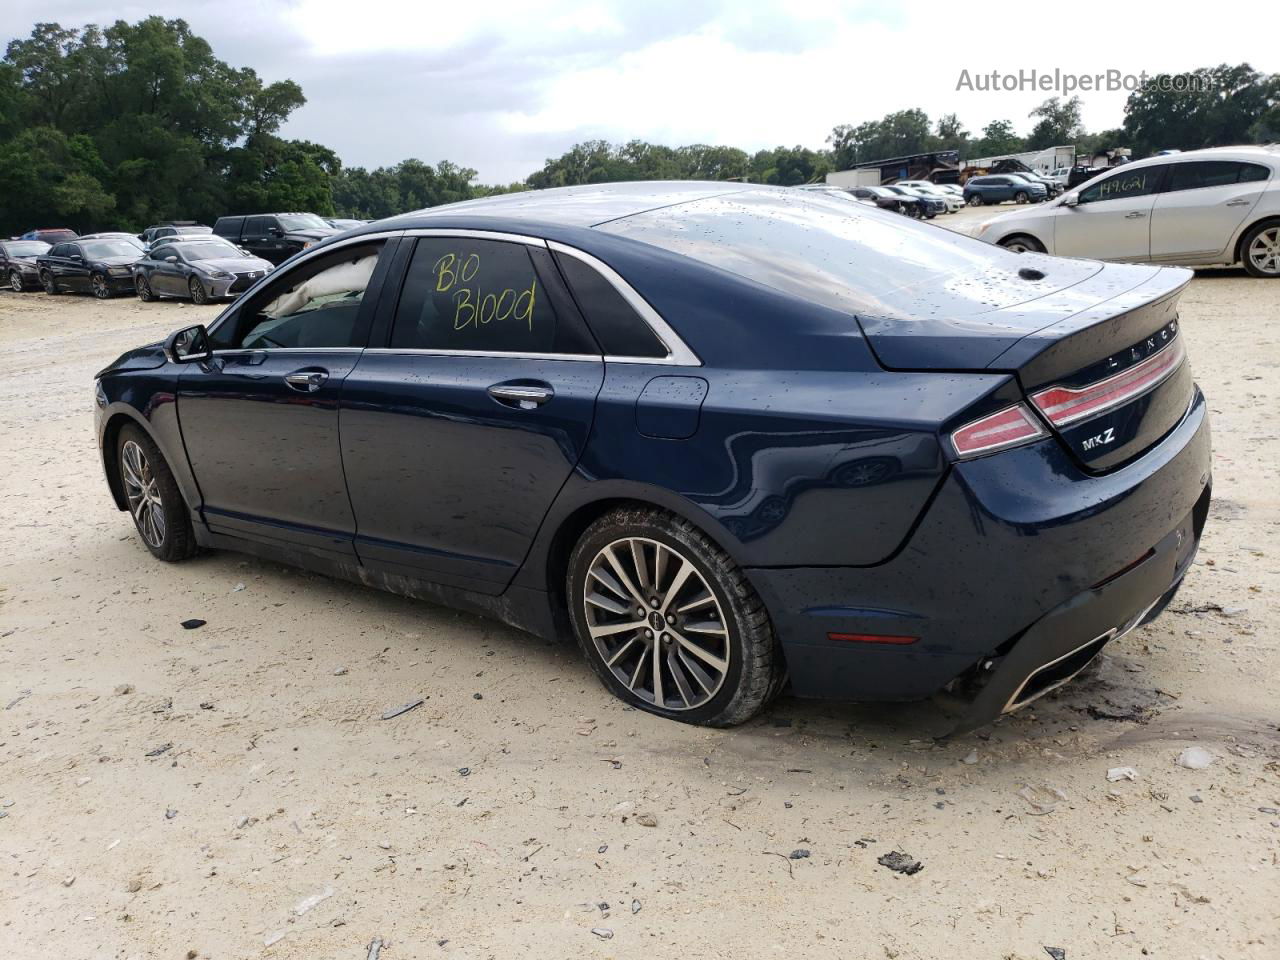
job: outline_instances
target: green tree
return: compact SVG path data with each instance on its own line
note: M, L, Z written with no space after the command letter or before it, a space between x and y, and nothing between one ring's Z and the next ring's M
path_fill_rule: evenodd
M983 129L981 138L974 142L968 151L969 157L978 158L1020 152L1025 149L1025 141L1015 133L1012 122L1008 120L996 120L986 125Z
M1145 155L1160 149L1173 148L1187 150L1219 145L1247 143L1266 136L1275 116L1273 112L1280 101L1280 91L1275 76L1261 73L1246 63L1233 66L1224 64L1181 75L1160 75L1128 97L1125 108L1124 129L1137 156Z
M1084 133L1081 115L1081 102L1079 96L1063 102L1057 97L1051 97L1032 110L1028 116L1038 119L1026 141L1025 148L1029 150L1038 150L1053 146L1075 143Z

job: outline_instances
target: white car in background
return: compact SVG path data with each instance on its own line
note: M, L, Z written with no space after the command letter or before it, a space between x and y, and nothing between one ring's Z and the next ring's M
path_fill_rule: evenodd
M930 181L918 180L903 180L897 182L893 185L911 188L942 200L946 205L946 213L955 213L966 205L962 193L954 192L947 189Z
M977 224L971 231L975 237L1013 250L1106 260L1204 266L1240 263L1254 277L1280 278L1280 145L1214 148L1147 158L1110 170L1046 203L1001 215Z

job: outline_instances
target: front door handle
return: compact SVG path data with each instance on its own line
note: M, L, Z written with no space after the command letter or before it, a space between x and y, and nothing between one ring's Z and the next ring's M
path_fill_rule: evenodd
M523 384L499 383L488 388L489 395L502 404L524 410L531 410L551 400L555 392L549 384Z
M1232 207L1233 206L1241 206L1251 204L1250 200L1246 198L1237 198L1231 200L1226 203L1226 206Z
M1133 211L1125 215L1127 219L1140 219L1146 217L1146 213L1139 211Z
M303 370L286 375L284 379L289 387L300 392L311 393L318 391L328 378L328 372L323 370Z

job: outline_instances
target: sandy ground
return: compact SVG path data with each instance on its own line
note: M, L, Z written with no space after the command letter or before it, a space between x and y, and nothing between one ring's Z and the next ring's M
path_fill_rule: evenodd
M1173 610L1112 648L1096 670L1051 698L968 739L939 745L926 738L935 708L819 704L783 698L759 721L729 732L687 727L628 710L605 693L569 646L549 646L494 623L235 555L213 553L174 567L153 561L107 496L91 430L91 374L121 352L218 309L0 293L0 878L0 958L367 958L370 941L383 939L382 959L636 957L1044 958L1053 946L1071 959L1156 957L1273 960L1280 956L1280 738L1277 595L1280 584L1280 286L1224 270L1198 276L1183 301L1183 330L1215 417L1215 501L1200 558ZM876 861L896 849L922 861L922 872L899 876ZM1207 770L1183 769L1174 759L1193 743L1215 756ZM381 713L420 696L426 704L391 721ZM1137 780L1108 783L1108 768L1133 766ZM188 632L178 624L194 616L208 625Z

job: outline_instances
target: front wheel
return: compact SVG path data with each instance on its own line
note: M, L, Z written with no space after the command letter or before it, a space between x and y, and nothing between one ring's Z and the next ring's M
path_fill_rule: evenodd
M144 302L153 302L156 298L150 287L146 276L141 274L135 275L135 290L138 298Z
M9 283L10 289L14 292L20 293L24 291L25 287L20 272L16 270L11 270L9 276Z
M982 206L984 202L981 195L976 193L967 198L967 205L977 207Z
M1020 204L1025 204L1029 202L1029 194L1023 191L1019 191L1015 193L1014 198L1015 203Z
M1012 252L1019 253L1045 253L1045 247L1038 240L1028 235L1015 235L1001 240L999 245Z
M189 288L192 300L197 305L206 305L209 301L209 296L202 283L195 276L189 279Z
M599 518L585 531L572 552L568 566L567 585L571 622L585 656L606 687L624 702L657 715L693 724L730 727L757 715L779 691L784 674L782 655L763 603L735 562L700 530L668 511L638 507L615 510Z
M107 279L105 275L98 273L94 273L91 277L90 284L92 293L97 299L104 300L110 298L111 294Z
M117 465L120 483L137 531L150 552L159 559L169 562L182 561L197 551L189 514L170 468L155 443L139 428L131 424L122 428L117 439Z
M1280 278L1280 224L1272 223L1258 226L1249 231L1242 243L1242 262L1245 269L1252 276L1262 278Z

